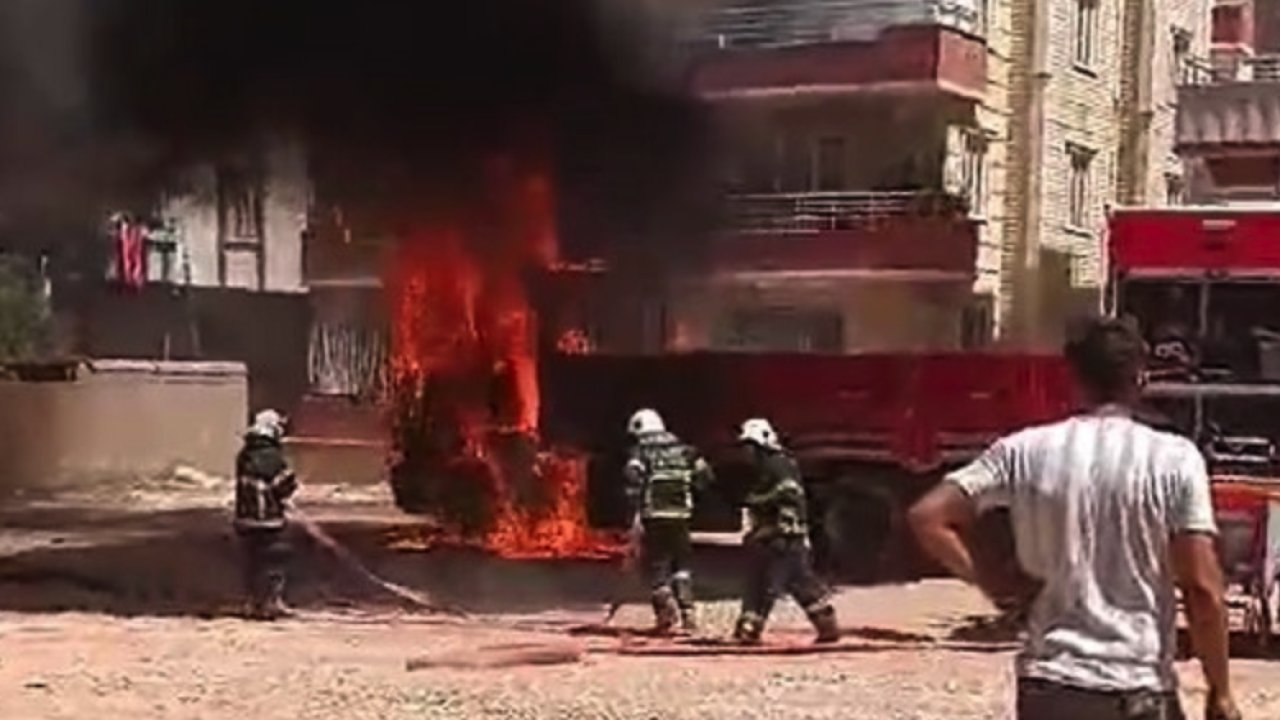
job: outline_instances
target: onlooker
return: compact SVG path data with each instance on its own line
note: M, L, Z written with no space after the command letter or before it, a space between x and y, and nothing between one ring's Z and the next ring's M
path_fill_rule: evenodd
M1119 320L1094 320L1065 349L1090 410L1065 421L1030 429L999 440L975 462L951 475L912 509L911 523L923 548L960 578L979 585L1002 607L1026 607L1028 633L1018 660L1017 717L1029 720L1182 719L1175 671L1177 587L1181 588L1189 616L1191 637L1209 687L1206 717L1218 720L1239 718L1229 684L1226 616L1222 575L1214 548L1216 529L1206 466L1195 445L1182 437L1154 430L1132 419L1131 412L1139 397L1147 349L1135 328ZM977 568L963 537L980 513L1001 506L1009 509L1020 572L996 581Z

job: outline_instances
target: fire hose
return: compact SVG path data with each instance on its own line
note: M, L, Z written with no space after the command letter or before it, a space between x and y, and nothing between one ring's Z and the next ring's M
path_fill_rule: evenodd
M356 555L326 532L321 526L290 502L289 507L289 515L296 520L311 539L331 553L349 569L373 585L394 596L413 605L433 613L438 612L465 618L469 614L459 609L439 605L423 594L378 576L360 561Z

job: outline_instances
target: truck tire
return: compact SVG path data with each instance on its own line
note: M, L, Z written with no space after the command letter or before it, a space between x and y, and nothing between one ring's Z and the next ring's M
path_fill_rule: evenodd
M826 567L829 574L843 581L859 584L873 583L886 578L886 557L893 544L892 537L898 525L894 517L898 505L890 492L872 488L845 489L829 501L819 525L827 548Z

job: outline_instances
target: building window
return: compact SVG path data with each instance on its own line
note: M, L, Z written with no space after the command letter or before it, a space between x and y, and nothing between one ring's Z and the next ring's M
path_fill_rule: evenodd
M1100 0L1075 0L1074 47L1074 62L1078 67L1092 68L1096 60L1099 13Z
M1182 205L1185 204L1185 181L1180 175L1173 173L1169 173L1165 175L1166 193L1166 204L1172 206Z
M1171 48L1171 69L1175 86L1194 83L1194 69L1191 63L1191 57L1193 34L1185 28L1175 27L1172 29Z
M259 290L264 288L263 221L263 184L260 176L248 163L218 167L216 176L219 216L219 234L218 274L220 283L225 286Z
M962 336L961 340L962 348L967 350L978 349L988 345L992 339L994 328L994 302L990 295L976 296L972 302L965 307L962 313Z
M846 169L847 155L845 138L840 137L824 137L817 141L815 149L816 189L820 191L838 191L846 189Z
M1072 229L1089 230L1089 212L1091 167L1096 153L1092 150L1073 144L1067 144L1067 153L1069 161L1068 192L1068 224Z
M975 217L985 217L987 186L986 162L989 142L985 133L980 129L965 129L962 134L962 147L961 178L963 193L970 210L970 214Z
M253 173L242 169L224 169L219 175L219 189L223 205L225 227L229 238L237 241L258 240L261 236L261 222L262 198L261 185L256 181Z

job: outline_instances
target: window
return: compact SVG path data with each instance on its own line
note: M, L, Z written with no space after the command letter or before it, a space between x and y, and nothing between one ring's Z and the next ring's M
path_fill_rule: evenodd
M1075 0L1074 61L1077 67L1090 68L1094 65L1096 58L1099 11L1100 0Z
M992 338L994 328L993 315L994 301L990 295L976 296L963 310L962 315L961 343L963 349L969 350L981 348L989 344Z
M981 129L966 129L962 135L962 148L961 173L962 191L970 210L970 214L975 217L985 217L986 201L986 158L988 146L988 138Z
M219 189L223 204L224 219L227 235L234 240L241 241L261 239L261 189L253 174L242 169L224 169L219 175Z
M835 311L816 308L774 307L755 307L751 308L738 308L729 315L720 330L722 337L719 344L732 350L822 353L841 353L845 346L845 333L842 315Z
M260 175L247 163L218 167L216 174L219 220L218 242L219 246L218 267L219 281L224 286L263 290L264 273L262 248L263 240L263 186Z
M1166 204L1173 206L1185 204L1185 181L1180 175L1173 173L1169 173L1165 175L1166 193Z
M1191 31L1175 26L1172 30L1171 49L1171 71L1173 75L1173 81L1175 85L1191 84L1194 80L1192 76L1193 70L1191 63L1191 53L1193 37Z
M1095 152L1079 145L1067 144L1067 153L1070 165L1068 179L1068 225L1072 228L1080 230L1089 230L1090 173Z
M815 150L816 158L816 189L820 191L837 191L846 189L846 144L843 137L826 137L818 140Z

